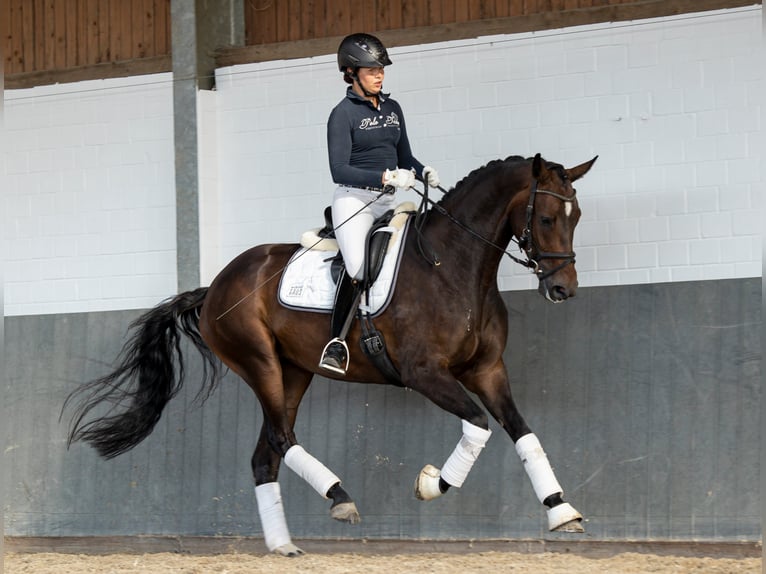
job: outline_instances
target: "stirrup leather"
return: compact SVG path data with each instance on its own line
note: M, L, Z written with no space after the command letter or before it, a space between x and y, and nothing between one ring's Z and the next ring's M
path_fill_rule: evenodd
M335 337L328 342L323 349L322 356L319 362L318 366L323 369L331 371L342 375L346 375L350 360L350 353L346 341L337 337ZM337 344L342 346L345 357L341 364L337 366L328 361L328 359L335 358L327 354L330 347Z

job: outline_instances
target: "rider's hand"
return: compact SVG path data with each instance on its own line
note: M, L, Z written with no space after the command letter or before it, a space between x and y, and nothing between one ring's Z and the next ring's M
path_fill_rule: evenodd
M429 166L425 166L422 173L423 181L427 183L431 187L438 187L440 184L440 180L437 171L433 168Z
M403 169L398 169L394 170L386 170L384 173L382 182L385 187L407 189L414 187L416 182L414 172Z

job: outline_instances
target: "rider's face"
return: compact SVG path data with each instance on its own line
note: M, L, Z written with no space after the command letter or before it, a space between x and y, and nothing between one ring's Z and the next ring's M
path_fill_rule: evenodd
M381 92L385 71L383 67L375 67L369 68L363 67L358 69L357 74L358 80L361 85L368 93L375 94Z

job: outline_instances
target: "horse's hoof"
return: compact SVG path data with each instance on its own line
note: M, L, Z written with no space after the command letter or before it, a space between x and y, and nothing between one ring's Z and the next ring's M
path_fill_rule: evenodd
M581 514L568 503L561 503L547 510L550 531L576 533L583 533L584 529L581 523L583 518Z
M361 522L361 518L354 502L345 502L333 506L330 513L332 518L336 520L353 524L357 524Z
M442 493L439 487L440 470L432 465L428 464L421 471L416 479L414 489L416 498L420 500L431 500L441 496Z
M287 557L295 557L300 556L305 554L303 550L291 543L288 543L273 549L273 552L276 554Z
M575 519L564 524L554 529L554 531L558 532L575 533L584 533L585 531L581 523L581 519Z

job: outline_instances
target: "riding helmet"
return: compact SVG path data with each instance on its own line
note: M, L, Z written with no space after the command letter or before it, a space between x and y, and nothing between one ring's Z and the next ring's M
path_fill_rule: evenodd
M372 35L364 33L355 33L344 38L339 47L338 52L338 62L339 70L345 74L347 68L351 68L355 74L356 69L362 67L371 68L388 66L392 63L389 57L386 49L382 42L376 37Z

